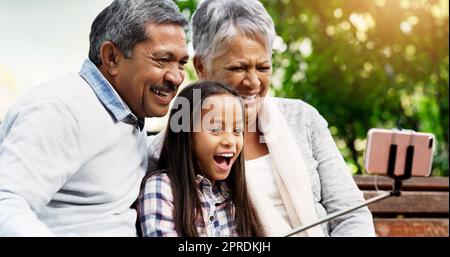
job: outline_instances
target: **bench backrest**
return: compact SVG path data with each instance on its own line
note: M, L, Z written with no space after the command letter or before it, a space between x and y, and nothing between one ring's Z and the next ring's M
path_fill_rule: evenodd
M378 236L414 236L418 237L431 236L449 236L449 177L439 177L419 178L415 177L404 181L402 188L402 193L400 197L391 197L368 206L373 215L376 231ZM354 178L358 186L364 193L365 198L369 199L377 194L375 184L379 190L388 190L392 189L392 179L380 176L376 177L372 176L367 176L355 175Z

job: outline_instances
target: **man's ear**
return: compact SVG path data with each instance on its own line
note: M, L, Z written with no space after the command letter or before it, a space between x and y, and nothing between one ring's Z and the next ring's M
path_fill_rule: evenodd
M118 72L118 65L123 55L122 54L115 44L110 41L105 41L100 47L100 56L102 63L103 68L112 76L116 76Z
M198 56L194 56L193 61L194 67L196 71L197 75L198 78L204 80L202 79L206 79L207 76L205 67L200 57Z

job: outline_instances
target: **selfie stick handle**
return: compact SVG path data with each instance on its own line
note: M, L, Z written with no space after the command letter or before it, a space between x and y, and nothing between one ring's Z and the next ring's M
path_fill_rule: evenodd
M382 200L391 196L393 196L393 192L387 192L372 198L361 204L354 207L350 209L341 211L327 216L320 220L314 223L304 226L302 226L289 232L284 235L283 236L283 237L287 237L298 233L315 226L332 219L350 212L368 205L378 201Z
M397 175L394 173L397 153L397 144L392 143L389 150L389 155L387 171L388 176L394 179L394 183L392 191L388 192L372 198L361 204L346 210L341 211L333 214L328 215L322 219L318 221L311 224L299 227L283 235L283 237L287 237L293 235L320 224L342 215L387 198L393 196L401 196L401 191L402 181L411 177L412 166L414 153L414 146L410 144L407 148L404 173L403 175Z

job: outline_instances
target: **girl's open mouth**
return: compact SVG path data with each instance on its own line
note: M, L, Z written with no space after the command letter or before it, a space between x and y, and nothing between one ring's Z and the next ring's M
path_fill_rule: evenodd
M229 170L230 164L232 159L234 155L234 153L221 153L214 156L214 160L216 164L220 169L225 170Z

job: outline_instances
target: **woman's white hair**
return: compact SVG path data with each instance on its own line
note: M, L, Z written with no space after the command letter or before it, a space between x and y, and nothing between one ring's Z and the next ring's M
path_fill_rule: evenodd
M203 63L209 67L213 60L224 53L227 48L226 46L234 36L241 35L255 39L263 40L270 56L271 56L273 43L276 36L274 24L272 19L262 4L257 0L205 0L199 5L192 18L192 36L195 55L199 57Z

